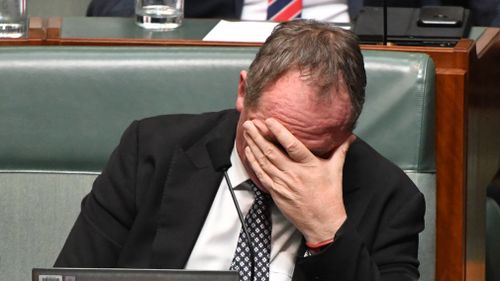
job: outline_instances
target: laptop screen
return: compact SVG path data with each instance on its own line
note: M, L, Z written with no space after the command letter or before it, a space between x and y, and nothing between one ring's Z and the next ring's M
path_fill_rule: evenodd
M213 271L181 270L159 269L139 269L97 268L34 268L32 271L32 281L239 281L239 277L237 271Z

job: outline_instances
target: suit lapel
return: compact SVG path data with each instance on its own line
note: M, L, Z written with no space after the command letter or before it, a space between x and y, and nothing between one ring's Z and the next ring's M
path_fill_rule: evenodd
M234 134L238 114L230 114L228 118L221 120L220 124L194 145L187 149L177 148L172 159L165 186L159 214L157 233L153 245L152 268L180 268L184 267L195 244L222 179L222 173L215 172L211 164L205 145L209 141L224 136L220 143L231 150L234 142Z

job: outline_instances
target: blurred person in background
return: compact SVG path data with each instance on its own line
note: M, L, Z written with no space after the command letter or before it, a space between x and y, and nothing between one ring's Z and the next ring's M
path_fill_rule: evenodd
M219 18L249 20L268 20L269 16L267 12L268 4L268 0L185 0L184 14L186 18ZM382 6L382 0L302 0L302 12L295 18L313 19L323 21L343 23L347 23L352 21L356 18L363 6ZM134 0L92 0L87 11L87 16L101 16L130 17L134 15ZM418 7L428 5L439 5L441 0L387 0L388 6L401 7Z
M442 4L445 5L461 6L471 10L471 21L473 26L493 26L500 27L500 0L441 0Z

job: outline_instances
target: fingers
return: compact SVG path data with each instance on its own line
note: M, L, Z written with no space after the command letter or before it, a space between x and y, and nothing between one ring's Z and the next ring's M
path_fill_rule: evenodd
M262 169L259 163L251 150L251 149L248 145L245 149L245 154L250 165L255 174L266 190L271 191L273 186L271 177Z
M257 160L261 164L267 166L271 163L281 170L285 168L288 159L281 151L281 150L263 136L259 130L252 121L247 121L242 125L245 129L244 136L246 141Z
M248 147L248 152L252 154L252 158L259 166L262 170L268 174L274 175L278 173L279 169L275 166L269 156L264 153L260 148L248 134L245 134L245 139L247 143L247 148L244 148L247 150ZM270 153L271 157L277 154L273 153ZM247 154L247 151L245 151L245 154Z
M268 128L282 146L286 151L289 157L293 160L300 163L304 163L313 160L315 157L303 143L301 142L294 136L279 122L272 118L267 118L265 122Z

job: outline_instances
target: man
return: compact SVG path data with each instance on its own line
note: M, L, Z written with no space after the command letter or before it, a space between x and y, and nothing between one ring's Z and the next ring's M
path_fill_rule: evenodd
M251 234L256 257L264 256L269 265L255 267L254 277L263 273L264 280L418 280L418 234L423 228L424 203L423 196L401 170L381 156L352 132L363 105L366 80L362 56L355 36L350 32L312 21L294 21L279 25L259 51L248 72L241 71L235 110L197 115L179 115L155 117L133 123L127 130L103 172L96 180L92 190L82 203L82 210L56 262L56 266L75 267L122 267L239 270L237 261L242 251L241 226L221 174L213 169L205 144L214 142L230 155L231 165L228 173L244 213L252 219L255 197L267 193L273 198L267 210L271 245L260 245L260 240ZM246 184L251 179L250 188Z
M495 26L500 27L500 1L496 0L477 0L473 1L468 1L468 5L471 11L472 24L476 26Z
M267 1L263 0L185 0L185 7L184 12L186 18L220 18L250 20L265 20ZM317 19L316 20L345 23L356 19L363 6L381 6L383 1L377 0L302 0L304 11L301 18ZM103 16L130 17L134 15L134 0L92 0L87 11L87 16ZM388 6L403 7L419 7L425 5L438 5L440 0L387 0Z

